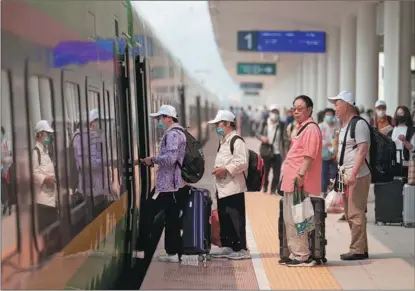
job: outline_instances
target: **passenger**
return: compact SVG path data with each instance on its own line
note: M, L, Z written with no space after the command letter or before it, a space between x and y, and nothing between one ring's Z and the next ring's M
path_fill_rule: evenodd
M300 134L292 139L292 143L282 167L282 178L281 189L284 193L283 206L283 214L286 230L288 247L291 254L289 260L280 260L280 263L289 266L314 266L316 262L312 260L309 244L308 235L298 235L295 225L292 210L293 205L294 183L296 180L300 187L304 187L305 194L309 196L320 196L321 189L322 151L322 138L320 130L317 124L309 124ZM293 103L294 117L298 123L297 129L299 130L306 125L314 122L312 118L313 108L313 101L307 96L301 95L296 97Z
M5 127L1 126L1 142L2 146L1 153L1 195L2 211L2 215L6 215L7 211L10 216L12 210L12 206L14 203L12 196L14 196L11 187L11 167L13 162L11 146L9 142L6 137L6 133L4 128Z
M336 120L335 116L335 112L332 108L327 108L323 111L325 112L324 121L319 124L322 135L323 150L322 151L323 164L322 167L322 185L321 191L326 194L330 181L330 180L335 178L337 171L336 155L337 153L336 140L336 136L339 126Z
M372 119L370 124L377 129L382 133L386 135L393 129L393 122L392 117L386 114L386 108L387 110L386 102L382 100L378 100L375 104L376 115Z
M240 139L236 139L234 143L234 150L232 155L230 144L231 139L237 135L236 130L236 116L229 111L223 110L219 110L215 118L207 123L215 124L218 135L221 136L219 149L215 161L215 166L212 173L216 178L216 183L218 211L220 224L220 233L222 246L219 250L211 252L212 256L217 257L222 257L236 260L247 259L251 257L247 248L246 235L245 190L247 190L245 176L245 172L248 168L248 150L245 142Z
M183 192L179 190L186 185L181 175L181 171L177 163L182 164L185 155L186 143L186 138L183 132L172 129L177 128L184 128L178 124L178 116L175 108L169 105L162 105L159 109L157 113L150 114L150 117L156 118L158 122L158 127L165 131L161 141L158 156L140 159L141 162L148 166L158 165L155 190L155 194L152 198L157 200L157 207L165 212L165 246L166 254L159 257L159 261L179 263L182 252L181 225L180 217L182 208L181 204ZM149 217L153 217L151 213Z
M78 129L75 131L73 139L77 168L79 169L78 176L78 192L82 193L86 198L87 203L92 203L91 196L93 197L93 203L94 207L93 216L95 216L102 212L108 205L111 192L112 181L108 181L107 171L111 171L107 164L104 153L104 148L103 144L104 140L101 133L99 119L99 113L98 109L94 109L89 112L89 124L84 123L84 128ZM109 177L112 179L112 174L110 173Z
M264 188L262 189L264 193L268 193L269 178L269 174L272 167L273 178L271 184L271 194L276 194L277 189L280 176L281 165L287 149L287 145L288 139L285 128L285 124L280 120L279 110L277 105L273 103L269 108L270 113L267 122L263 124L260 130L257 134L257 137L261 140L263 144L270 145L273 152L272 156L262 156L264 161L265 171Z
M32 156L33 176L35 191L35 202L37 206L38 218L38 228L39 232L43 231L54 222L56 221L58 212L57 207L57 194L55 170L54 166L47 150L48 145L52 142L52 134L54 131L50 126L46 120L41 120L35 125L36 140L36 144L33 150Z
M349 225L351 232L351 240L349 252L340 256L342 260L360 260L368 258L368 246L366 226L367 222L366 213L368 194L371 181L371 174L367 163L369 163L369 152L371 135L369 126L362 119L356 123L355 138L351 139L349 130L346 140L346 144L343 144L345 136L346 129L351 119L356 116L354 96L350 92L342 91L336 96L328 99L335 105L336 114L342 122L342 125L339 136L339 148L337 156L339 161L342 147L345 146L345 150L344 159L342 167L344 170L343 178L347 186L344 202L345 217Z
M396 111L394 119L396 125L393 130L389 132L390 136L395 143L397 151L397 162L399 165L397 168L396 176L408 177L408 164L410 157L415 145L415 130L411 115L408 107L404 106L399 106ZM403 158L403 161L400 159Z

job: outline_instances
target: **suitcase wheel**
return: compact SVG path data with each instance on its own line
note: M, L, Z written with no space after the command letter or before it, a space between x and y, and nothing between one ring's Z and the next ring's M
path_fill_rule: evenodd
M205 262L209 260L211 260L211 256L207 254L208 255L199 255L198 257L198 261L201 262Z
M327 263L327 259L326 258L322 258L321 260L325 265Z

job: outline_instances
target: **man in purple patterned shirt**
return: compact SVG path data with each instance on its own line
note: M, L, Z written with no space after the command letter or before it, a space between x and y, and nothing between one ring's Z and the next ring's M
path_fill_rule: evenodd
M181 228L180 216L182 195L184 191L180 191L186 184L182 178L180 168L177 163L182 164L185 155L186 143L186 138L183 132L173 129L178 128L184 129L178 123L178 119L176 109L169 105L162 105L157 113L150 114L150 117L156 118L158 122L158 127L166 130L161 141L158 156L141 159L141 162L148 166L156 164L159 166L157 172L155 191L155 197L159 209L164 210L166 215L165 220L165 244L166 256L159 256L159 260L166 262L174 262L178 263L180 261L179 257L182 251Z

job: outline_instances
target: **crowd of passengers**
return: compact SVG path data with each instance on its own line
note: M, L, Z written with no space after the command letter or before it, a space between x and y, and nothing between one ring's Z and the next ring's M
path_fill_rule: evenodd
M245 193L247 189L245 179L249 158L247 145L242 139L235 139L233 153L230 148L230 141L237 133L237 117L241 122L242 135L256 136L264 144L271 144L273 152L264 157L266 176L263 192L276 194L279 185L284 194L284 219L290 256L289 260L279 260L285 266L314 266L315 262L311 258L308 237L297 233L291 209L293 203L294 181L310 196L324 197L331 181L336 176L339 150L345 140L344 173L345 181L349 188L349 194L344 203L345 212L343 219L347 220L351 231L351 241L349 250L340 256L342 260L363 260L369 257L366 227L366 212L371 173L365 162L370 146L370 129L368 124L362 120L357 121L355 138L351 139L350 134L345 138L345 131L350 119L359 114L381 132L391 137L397 148L403 150L403 160L399 157L397 161L406 167L415 143L414 136L415 129L410 110L405 106L397 107L393 118L386 114L387 104L379 99L374 106L375 115L356 106L353 94L343 90L337 96L328 98L335 108L328 108L318 114L318 124L313 121L313 100L303 94L294 99L292 108L285 112L285 120L281 119L279 107L275 105L254 110L219 110L215 118L207 123L214 126L220 138L220 144L212 171L215 178L215 188L213 209L219 213L221 247L212 249L211 256L238 260L251 258L247 245L246 230ZM182 254L181 223L184 201L189 192L177 163L182 164L185 155L186 137L182 131L172 129L181 127L175 107L163 104L157 112L150 115L164 132L157 156L142 158L141 163L148 166L158 166L154 191L151 198L157 210L165 210L165 246L166 254L159 257L161 261L179 263ZM99 110L91 110L88 123L78 129L72 139L76 163L79 170L79 183L76 191L81 191L85 195L95 195L94 199L107 199L112 183L103 179L113 175L102 175L102 167L109 171L102 153L102 138L99 129ZM46 120L41 120L35 127L36 141L32 155L32 165L41 227L46 227L56 219L56 177L55 168L49 154L49 146L52 141L54 131ZM2 185L8 185L8 171L12 163L10 148L2 127ZM151 230L148 225L140 230L140 248L145 249ZM2 187L3 214L9 208L11 199ZM90 165L92 175L87 180L83 174L85 165ZM270 184L268 177L272 169L273 177ZM301 130L308 123L313 123Z
M113 187L112 174L105 151L105 138L100 127L100 118L98 109L94 109L89 112L89 122L79 123L75 132L69 136L70 145L66 152L69 164L73 161L74 168L68 169L68 182L76 181L74 185L69 185L70 191L70 201L78 204L84 200L91 208L91 203L94 203L94 212L100 212L111 200L116 192ZM58 207L57 164L54 155L54 130L47 120L40 120L34 127L35 142L32 148L32 177L35 193L34 197L37 210L38 229L39 233L47 228L58 219ZM1 165L1 188L2 215L11 215L13 207L16 203L15 179L11 142L7 139L5 129L1 126L2 140ZM90 200L93 195L93 202Z

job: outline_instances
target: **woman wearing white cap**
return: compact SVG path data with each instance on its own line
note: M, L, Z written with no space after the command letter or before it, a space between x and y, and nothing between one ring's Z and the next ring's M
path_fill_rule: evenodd
M247 190L244 172L248 169L248 149L244 141L240 139L234 139L233 148L233 153L231 141L237 135L236 131L235 116L232 112L225 110L219 110L215 118L207 123L215 124L217 133L221 136L220 145L215 161L215 166L212 174L216 177L216 183L218 211L220 224L220 234L222 247L216 252L210 253L215 257L222 257L237 260L251 258L247 248L246 237L246 220L244 192Z
M382 100L377 100L375 104L376 115L374 117L371 122L371 126L373 126L379 130L381 132L386 135L387 134L393 129L393 126L392 117L386 114L386 108L387 110L386 102Z
M36 144L33 150L32 157L33 176L35 187L35 200L37 207L39 232L42 231L54 222L57 218L57 195L55 171L54 165L48 153L48 146L52 141L52 135L54 131L50 126L46 120L41 120L36 125L34 129L36 134Z

